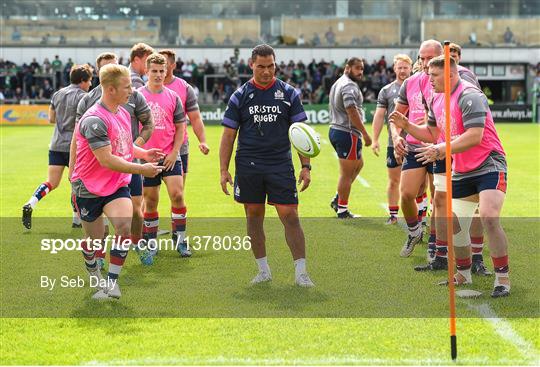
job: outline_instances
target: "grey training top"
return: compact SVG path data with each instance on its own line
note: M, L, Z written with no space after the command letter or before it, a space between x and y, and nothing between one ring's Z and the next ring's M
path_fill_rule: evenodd
M362 122L365 122L365 115L362 107L363 101L363 97L357 83L344 74L335 82L331 88L329 98L329 107L331 119L330 127L336 129L352 133L359 137L363 136L357 128L354 127L349 119L346 109L353 106L359 111Z
M377 101L376 108L385 108L385 122L387 123L388 137L388 147L393 147L393 142L391 137L390 126L388 122L388 118L390 114L394 111L397 98L398 98L400 90L400 85L396 79L395 81L387 85L380 90ZM402 136L405 137L406 133L402 130Z
M138 91L134 90L126 104L121 106L130 112L133 142L139 135L139 121L144 127L153 124L151 112L145 97ZM99 86L95 88L82 98L77 107L77 122L87 110L99 101L102 95L102 88Z
M486 96L479 90L471 88L465 88L462 92L458 99L458 103L462 113L463 126L465 130L476 127L484 127L489 108ZM505 156L496 151L492 151L485 161L481 164L474 171L463 173L452 173L452 180L460 180L466 178L482 175L492 172L507 172L507 165ZM432 109L431 103L428 114L428 125L435 127L437 126L435 115Z
M52 97L50 107L56 112L56 122L54 132L51 140L50 147L50 151L69 152L76 119L77 106L82 97L88 94L76 84L72 84L57 91Z
M139 74L135 71L132 69L131 64L129 67L130 75L132 86L133 89L137 89L143 86L145 83L140 74Z

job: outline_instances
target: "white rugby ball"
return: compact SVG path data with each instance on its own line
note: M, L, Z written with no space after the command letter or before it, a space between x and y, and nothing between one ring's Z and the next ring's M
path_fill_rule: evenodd
M317 156L320 152L320 137L318 133L312 128L308 124L301 122L296 122L291 125L289 129L289 138L292 146L302 155L306 157L312 158Z

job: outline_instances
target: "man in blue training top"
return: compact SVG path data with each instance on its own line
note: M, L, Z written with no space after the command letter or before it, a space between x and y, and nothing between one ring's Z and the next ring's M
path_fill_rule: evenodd
M253 284L270 281L272 278L266 255L265 240L263 225L266 201L275 207L285 229L285 236L295 264L295 283L305 288L314 286L306 271L304 234L299 221L297 208L298 199L288 131L290 124L307 120L299 93L290 85L275 78L276 65L274 49L268 45L264 44L255 47L252 51L250 66L253 71L253 78L236 90L230 98L222 123L224 127L220 148L221 187L225 194L229 195L227 183L234 184L229 171L229 165L235 140L238 134L238 142L235 161L234 199L244 205L247 221L247 231L251 239L252 249L260 271L252 281ZM310 162L308 158L299 155L302 166L298 182L303 183L300 191L306 190L310 183Z

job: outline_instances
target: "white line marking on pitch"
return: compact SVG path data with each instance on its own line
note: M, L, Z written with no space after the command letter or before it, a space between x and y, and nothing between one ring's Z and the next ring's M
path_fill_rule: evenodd
M502 318L499 318L492 308L486 303L476 305L471 302L467 302L467 306L471 309L476 310L486 321L490 323L496 333L500 335L502 338L510 343L530 362L538 363L540 359L540 355L533 345L522 337L514 330L509 322Z
M371 187L366 179L362 178L361 176L357 176L357 180L359 181L361 185L367 188L370 188Z
M215 365L247 365L251 366L260 365L336 365L390 365L398 363L400 365L450 365L452 360L441 358L411 359L405 358L388 359L378 358L360 358L356 356L342 356L344 357L324 358L292 358L288 359L282 358L226 358L228 357L200 358L162 357L154 358L150 357L137 359L98 361L91 361L81 364L86 365L162 365L170 364L179 365L198 365L202 364ZM463 358L458 361L470 365L483 365L494 362L485 357L478 358ZM516 360L511 360L504 358L496 360L501 364L515 364Z
M329 145L329 141L325 139L321 139L321 142L326 145Z

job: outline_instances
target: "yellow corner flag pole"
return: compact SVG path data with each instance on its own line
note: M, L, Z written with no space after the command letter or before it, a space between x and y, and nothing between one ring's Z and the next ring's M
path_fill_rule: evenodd
M447 189L446 196L446 219L447 223L448 259L448 274L449 296L450 318L451 359L455 361L457 357L456 320L455 297L454 274L454 258L453 228L452 192L451 147L451 118L450 102L451 94L450 69L450 52L449 47L450 41L444 41L444 82L445 104L445 137L446 159L446 185Z

